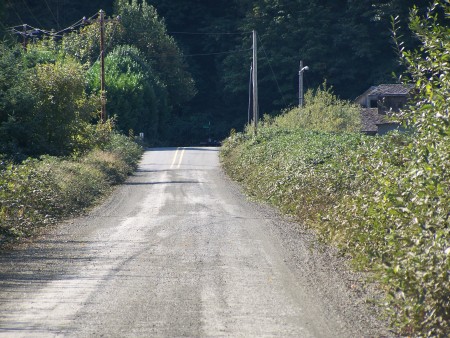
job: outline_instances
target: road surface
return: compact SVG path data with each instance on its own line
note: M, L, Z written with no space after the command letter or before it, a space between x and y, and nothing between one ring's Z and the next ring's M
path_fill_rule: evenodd
M217 148L163 148L146 151L136 173L105 202L83 217L60 224L48 234L21 248L2 254L0 258L0 336L11 337L151 337L209 336L256 337L264 336L283 337L349 337L380 333L378 322L367 313L357 286L351 285L353 275L343 274L334 265L332 256L311 249L310 234L287 235L286 227L296 227L244 198L234 184L229 181L220 170Z

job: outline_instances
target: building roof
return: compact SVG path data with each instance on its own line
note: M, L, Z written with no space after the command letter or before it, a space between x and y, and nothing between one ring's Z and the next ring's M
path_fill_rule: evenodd
M381 84L377 86L372 86L367 90L356 98L354 101L364 106L366 105L366 99L369 97L375 97L380 98L378 97L395 96L406 96L411 93L414 86L409 84Z
M369 96L404 96L409 94L413 88L413 85L407 84L379 84L381 85L371 87L365 94Z
M365 108L361 109L361 120L362 126L361 131L366 132L375 132L375 134L378 130L378 126L379 124L383 124L390 123L387 116L378 113L378 108Z

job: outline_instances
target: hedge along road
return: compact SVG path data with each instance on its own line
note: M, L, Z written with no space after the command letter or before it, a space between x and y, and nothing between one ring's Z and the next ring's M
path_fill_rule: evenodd
M345 271L344 263L327 250L318 251L311 248L313 237L293 224L278 217L276 213L246 200L235 185L226 178L220 169L217 148L160 148L146 151L136 173L106 201L87 215L61 224L31 243L2 254L0 258L0 336L16 337L87 336L284 336L307 337L344 337L386 334L381 324L370 315L361 296L363 289L354 281L357 276Z

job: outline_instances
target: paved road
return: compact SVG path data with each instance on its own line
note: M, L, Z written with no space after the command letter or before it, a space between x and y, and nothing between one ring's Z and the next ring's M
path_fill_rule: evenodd
M300 269L294 269L286 256L283 242L269 230L276 220L265 214L245 199L219 169L218 148L161 148L146 152L136 173L103 204L84 217L62 224L49 234L24 248L0 256L0 337L37 337L66 336L70 337L237 336L348 337L365 331L353 330L337 311L332 311L316 292L304 288L301 264L308 257L298 258Z

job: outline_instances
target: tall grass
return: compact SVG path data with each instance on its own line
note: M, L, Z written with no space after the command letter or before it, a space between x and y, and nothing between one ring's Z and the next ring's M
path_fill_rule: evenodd
M44 156L39 159L29 159L20 164L2 162L0 168L0 242L15 239L32 234L37 227L55 222L65 217L73 215L90 206L110 189L111 185L123 182L134 169L142 153L142 148L128 138L113 132L108 137L102 145L102 149L96 148L76 159L65 159L48 156Z

